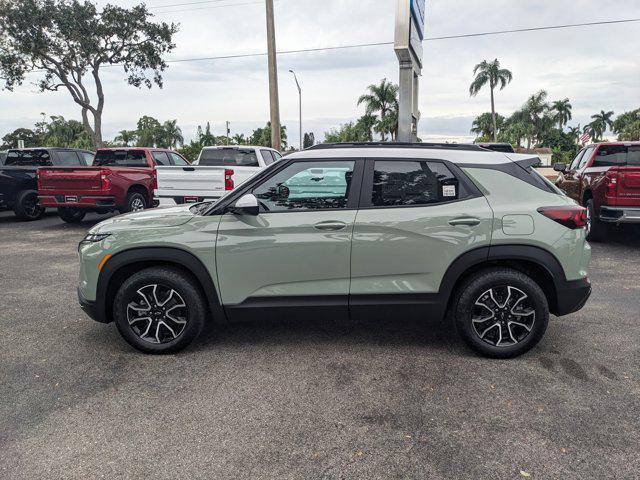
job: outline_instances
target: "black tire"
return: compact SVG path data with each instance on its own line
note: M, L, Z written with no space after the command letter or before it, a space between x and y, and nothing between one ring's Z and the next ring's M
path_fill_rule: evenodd
M79 223L83 220L86 215L85 211L76 208L70 207L58 207L58 213L59 217L66 223L75 224Z
M148 203L146 197L141 193L133 191L135 192L131 192L127 195L126 204L124 207L120 208L120 213L128 213L132 212L141 211L148 207Z
M116 294L113 307L114 319L120 334L133 347L143 352L153 354L167 354L177 352L185 348L200 334L206 319L206 311L205 301L197 283L192 276L177 269L166 267L151 267L134 274L125 281ZM157 295L152 293L155 284ZM147 313L152 320L145 320ZM146 306L143 297L148 299ZM158 301L153 300L155 295Z
M596 215L593 198L586 201L588 221L586 237L587 241L596 242L606 241L609 233L609 225L599 220Z
M457 330L467 345L482 355L493 358L512 358L523 354L532 348L541 340L548 326L549 310L547 299L539 285L524 273L508 268L495 268L481 271L468 278L458 290L454 299L453 312ZM498 306L502 302L504 307L497 312L488 307ZM491 294L487 295L490 291L495 293L494 297L498 302L491 300ZM485 316L489 317L484 323L480 320ZM484 304L488 306L479 306L477 302ZM474 323L474 316L478 317Z
M14 213L20 220L29 221L33 221L41 219L44 215L46 211L45 207L40 206L38 198L38 191L26 190L19 193L14 204Z

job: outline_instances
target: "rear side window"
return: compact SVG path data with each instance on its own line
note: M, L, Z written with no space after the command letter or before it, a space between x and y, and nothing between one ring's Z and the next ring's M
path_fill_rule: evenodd
M53 166L49 152L45 150L12 150L9 151L5 160L5 166Z
M86 165L92 165L94 157L94 154L87 152L80 152L80 155L83 160L83 164Z
M81 165L80 160L76 152L70 151L58 151L58 157L60 161L60 165L69 166L77 166Z
M153 157L156 164L162 166L166 166L170 165L170 162L168 157L166 153L164 152L153 152Z
M96 153L93 165L96 166L108 166L131 167L148 167L145 152L140 150L103 150Z
M275 162L274 161L273 156L272 156L270 151L266 150L261 150L261 155L266 165L270 165Z
M602 146L599 148L593 163L593 167L614 166L624 166L627 161L627 147L620 145L612 145L608 146Z
M640 146L636 147L629 147L629 149L627 159L627 165L630 166L640 166Z
M254 150L252 149L234 149L230 148L226 149L203 149L199 161L199 165L204 166L236 166L257 167L259 166L258 159Z
M173 164L177 166L187 166L189 165L187 161L179 155L175 153L169 153L170 156Z
M378 207L425 205L458 199L460 186L458 180L444 164L436 162L408 161L375 161L372 196L372 205Z

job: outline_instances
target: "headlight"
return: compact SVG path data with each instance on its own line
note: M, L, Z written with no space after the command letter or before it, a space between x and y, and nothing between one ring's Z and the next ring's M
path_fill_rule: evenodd
M112 235L109 233L90 233L85 236L85 238L79 243L78 248L80 249L83 245L92 243L96 243L101 241Z

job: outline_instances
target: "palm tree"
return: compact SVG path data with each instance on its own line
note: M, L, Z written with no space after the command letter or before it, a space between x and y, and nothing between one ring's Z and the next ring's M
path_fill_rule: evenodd
M168 144L172 149L176 149L180 145L184 145L184 138L182 132L180 128L177 124L177 120L172 120L168 121L165 121L163 127L165 139Z
M493 116L489 111L480 115L474 120L472 125L471 132L477 135L481 141L485 141L492 138L493 128ZM496 113L496 121L497 131L504 123L505 118Z
M379 85L372 84L367 89L368 93L361 96L358 100L358 105L365 104L366 112L369 115L379 112L380 116L379 123L376 130L381 134L382 142L386 141L386 133L391 133L392 138L397 129L398 93L399 87L384 78ZM392 116L396 111L396 119L395 126L391 125L386 116Z
M550 107L546 100L548 95L546 91L541 90L529 98L523 107L523 111L528 118L531 124L531 134L528 140L527 148L530 148L532 141L539 141L552 126L552 119L549 115Z
M237 145L242 145L246 143L246 139L244 134L234 134L232 138L232 142Z
M593 132L600 134L596 136L591 135L596 139L600 139L601 140L608 127L610 130L613 126L612 118L615 112L612 111L606 112L602 109L601 112L592 116L591 119L594 121L590 124L593 128Z
M574 141L574 143L578 144L581 134L582 131L580 125L579 123L577 127L569 127L569 129L568 133Z
M475 78L470 87L470 96L476 96L485 85L489 84L491 95L491 108L493 131L493 141L497 142L497 130L495 108L494 90L499 85L501 91L505 88L507 84L512 81L513 75L509 70L500 68L500 62L496 59L492 62L487 62L486 60L475 66L474 71Z
M122 146L127 147L131 144L135 143L136 137L136 131L123 130L115 137L114 141L122 144Z
M562 130L565 125L572 119L572 106L569 99L565 98L564 100L559 100L552 103L551 109L555 112L554 116L554 120L558 123L559 128Z

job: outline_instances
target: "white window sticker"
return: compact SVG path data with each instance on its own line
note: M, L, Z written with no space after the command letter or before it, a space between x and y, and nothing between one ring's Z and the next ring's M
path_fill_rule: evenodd
M454 185L445 185L442 187L443 191L443 197L456 197L456 186Z

